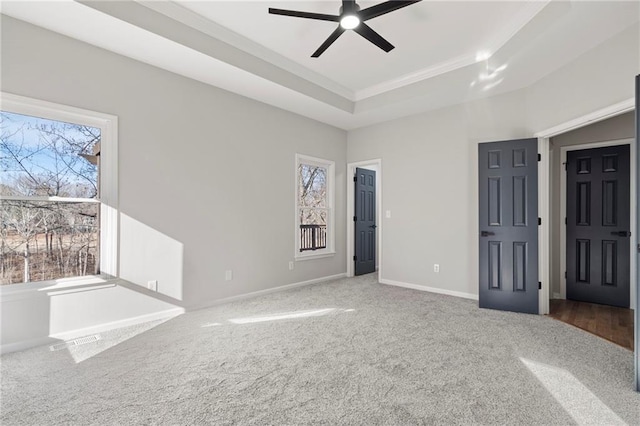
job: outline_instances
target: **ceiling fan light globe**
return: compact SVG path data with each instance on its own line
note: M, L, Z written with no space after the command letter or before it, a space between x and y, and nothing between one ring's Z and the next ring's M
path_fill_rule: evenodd
M340 20L340 25L343 29L348 30L350 30L356 28L360 23L360 19L355 15L344 15Z

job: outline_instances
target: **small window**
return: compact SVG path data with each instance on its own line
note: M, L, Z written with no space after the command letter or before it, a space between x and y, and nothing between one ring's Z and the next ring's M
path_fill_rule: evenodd
M3 106L0 116L0 230L0 286L50 282L62 283L61 279L93 275L112 277L116 268L114 249L116 242L117 216L113 214L116 204L116 181L110 175L105 181L105 170L116 170L112 157L116 150L111 136L116 125L114 117L2 93ZM108 135L108 157L100 151L106 131ZM103 171L103 163L108 165Z
M296 258L310 258L334 253L334 231L333 227L334 213L333 185L334 175L334 163L330 161L301 155L296 155Z

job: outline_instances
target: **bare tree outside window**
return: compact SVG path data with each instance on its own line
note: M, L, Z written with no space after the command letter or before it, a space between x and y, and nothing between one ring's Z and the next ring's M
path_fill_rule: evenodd
M314 250L326 248L326 232L328 211L327 190L327 168L309 164L300 163L298 166L298 201L297 199L300 228L300 251Z
M99 273L99 194L98 177L100 130L92 127L27 116L3 111L0 115L0 166L2 173L0 184L0 281L2 285L48 280Z

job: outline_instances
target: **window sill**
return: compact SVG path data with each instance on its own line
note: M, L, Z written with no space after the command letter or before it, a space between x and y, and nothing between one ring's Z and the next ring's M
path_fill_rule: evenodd
M6 301L27 298L58 295L63 294L111 287L115 286L118 281L116 277L105 275L93 275L88 276L65 278L54 280L27 283L23 284L11 284L0 287L0 301Z
M297 255L294 257L296 262L297 261L302 261L320 259L325 258L332 257L336 254L334 250L330 252L325 252L314 254L301 255Z

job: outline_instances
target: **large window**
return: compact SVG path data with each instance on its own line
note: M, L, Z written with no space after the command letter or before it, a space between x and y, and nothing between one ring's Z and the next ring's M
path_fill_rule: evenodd
M102 153L105 133L114 135L115 117L88 115L75 109L6 94L2 94L2 107L0 113L0 234L0 285L7 285L54 281L58 283L67 278L101 274L116 275L116 266L114 260L116 217L112 212L115 208L115 183L112 178L106 186L109 201L106 205L103 198ZM107 159L108 169L114 170L113 159Z
M334 163L330 161L301 155L296 155L296 258L300 259L317 257L334 253L334 201L333 197Z

